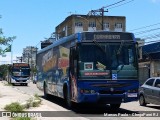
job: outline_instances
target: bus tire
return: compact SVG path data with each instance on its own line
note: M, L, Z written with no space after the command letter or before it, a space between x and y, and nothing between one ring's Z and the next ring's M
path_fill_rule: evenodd
M44 94L44 98L48 99L49 97L48 92L47 94L48 89L47 91L47 87L46 83L44 83L43 88Z
M68 109L69 109L73 108L73 103L72 103L70 95L68 90L66 88L65 92L66 90L65 95L65 101Z
M121 103L117 104L110 104L110 109L114 111L119 109L121 104Z

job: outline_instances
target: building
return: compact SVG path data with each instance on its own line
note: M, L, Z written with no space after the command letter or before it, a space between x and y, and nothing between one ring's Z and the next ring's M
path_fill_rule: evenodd
M102 30L102 29L106 31L112 31L125 32L126 30L126 18L123 16L103 16L103 20L101 16L97 16L79 15L71 15L69 16L55 28L56 39L58 39L62 37L68 36L75 33L85 31L93 31ZM103 21L103 25L102 23Z
M140 71L139 72L139 77L141 82L143 83L147 78L152 77L156 77L160 76L160 42L155 42L157 43L154 43L142 46L142 59L140 59L139 64Z
M28 63L29 63L31 67L34 67L36 64L36 58L37 48L32 46L28 46L25 48L23 48L22 59L23 62Z

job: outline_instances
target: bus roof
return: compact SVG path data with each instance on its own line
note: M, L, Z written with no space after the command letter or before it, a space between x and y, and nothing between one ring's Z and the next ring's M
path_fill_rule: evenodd
M104 39L109 41L120 40L126 40L135 41L135 38L133 33L125 32L118 32L102 31L84 31L86 32L81 32L73 34L72 35L61 38L53 42L54 43L44 48L37 52L40 53L47 50L57 46L64 43L68 42L72 40L78 40L75 42L82 42L82 41L84 42L91 41L95 40L99 42L99 41L101 42L103 41L104 43Z

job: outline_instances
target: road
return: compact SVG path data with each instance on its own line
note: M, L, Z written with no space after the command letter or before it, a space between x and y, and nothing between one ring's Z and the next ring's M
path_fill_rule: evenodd
M54 108L55 111L59 111L58 115L56 112L52 114L55 114L60 117L62 114L68 116L70 113L70 116L73 116L77 118L80 117L85 119L94 120L108 120L112 119L117 120L132 120L136 118L138 118L141 120L145 119L146 120L150 120L151 118L157 120L158 117L140 117L138 116L140 115L144 116L144 112L141 111L147 111L149 112L145 113L145 116L151 114L149 113L153 113L155 111L156 111L154 115L156 116L158 113L160 117L160 106L155 105L151 104L147 105L147 107L145 107L139 106L139 105L138 101L134 102L127 103L123 103L118 111L112 112L108 109L110 108L106 106L105 108L103 107L95 107L89 106L91 107L87 108L83 106L78 106L81 108L79 109L75 109L71 110L71 111L67 109L66 105L64 104L64 100L59 98L53 97L52 97L47 100L43 98L43 92L37 89L36 84L33 84L32 82L27 85L29 86L14 86L14 88L15 88L26 94L33 95L38 94L42 99L44 104L51 108ZM137 117L128 117L124 115L134 115ZM115 115L119 115L120 117L115 116ZM154 111L152 112L150 111ZM139 113L141 112L141 114ZM66 111L68 112L65 112Z

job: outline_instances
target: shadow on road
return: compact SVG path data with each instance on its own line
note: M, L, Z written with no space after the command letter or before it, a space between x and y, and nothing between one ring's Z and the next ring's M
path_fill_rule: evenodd
M136 111L132 111L121 108L118 109L113 111L114 110L111 110L109 106L105 105L107 106L103 106L97 105L95 107L95 104L77 104L79 105L75 105L77 106L71 109L72 115L73 113L79 116L86 117L104 117L104 114L131 114L135 113L138 114L138 112ZM51 96L47 99L45 100L47 100L56 104L65 108L69 110L66 105L64 100L60 98L53 96ZM45 96L39 96L44 99L46 99L43 97Z
M148 106L143 106L143 107L157 109L155 110L160 110L160 106L152 105L146 105Z

